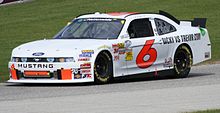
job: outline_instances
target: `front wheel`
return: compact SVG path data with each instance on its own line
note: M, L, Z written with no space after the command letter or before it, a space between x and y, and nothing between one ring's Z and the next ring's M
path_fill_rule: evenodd
M99 84L102 84L110 82L111 78L112 80L113 74L113 66L111 57L106 53L108 52L103 51L105 52L100 53L97 57L95 61L94 70L94 72L95 82Z
M192 64L192 55L188 47L184 45L183 45L179 47L178 48L174 56L174 73L175 77L182 78L188 77Z

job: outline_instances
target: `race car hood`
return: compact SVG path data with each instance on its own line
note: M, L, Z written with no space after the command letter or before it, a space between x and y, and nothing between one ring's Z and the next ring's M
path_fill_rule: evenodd
M17 47L13 50L12 55L14 57L74 57L75 55L79 55L82 50L94 50L94 48L97 48L102 45L106 43L107 40L102 40L84 39L83 40L77 39L52 39L48 40L42 40L31 42L21 45ZM41 53L44 55L33 55L37 53Z

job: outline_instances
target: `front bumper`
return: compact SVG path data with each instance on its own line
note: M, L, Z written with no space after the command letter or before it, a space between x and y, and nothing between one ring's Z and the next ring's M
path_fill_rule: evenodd
M19 80L15 80L11 79L6 82L11 83L82 83L89 82L93 82L93 80L91 79L84 79L70 80L39 80L41 79L35 80L29 79Z
M29 63L31 62L26 63L18 62L9 62L10 78L7 82L16 83L74 83L89 82L93 82L94 80L94 78L92 74L93 70L91 64L90 65L90 66L86 68L82 68L81 66L83 63L80 64L79 62L73 62L53 63Z

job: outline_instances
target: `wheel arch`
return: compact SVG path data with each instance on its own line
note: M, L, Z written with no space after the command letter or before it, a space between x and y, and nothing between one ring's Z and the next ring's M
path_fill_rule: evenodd
M97 55L96 56L96 57L101 54L103 54L103 52L106 52L108 54L112 61L113 61L113 57L110 51L105 49L100 51L99 51ZM96 58L95 59L96 61Z
M174 63L175 55L179 47L180 48L182 46L186 46L189 50L192 57L191 64L192 66L193 64L193 53L192 48L188 45L190 44L185 43L181 43L183 44L179 44L175 49L175 51L174 51L172 56L173 60L172 63L173 61L173 65Z
M105 49L102 50L99 51L99 53L98 51L95 58L94 59L93 69L94 69L95 64L96 60L99 56L100 55L104 55L110 57L106 59L109 59L111 62L111 68L109 68L113 71L111 71L111 75L110 79L106 82L101 81L103 82L98 81L100 80L95 79L95 71L93 70L94 80L96 83L100 84L104 84L109 82L113 79L114 75L114 68L113 57L110 51Z
M179 47L180 48L182 46L186 46L189 50L192 56L192 61L194 56L193 57L193 53L191 48L187 43L183 43L181 44L176 47L174 52L173 53L173 60L175 56L175 54Z
M114 69L115 71L114 66L115 68L114 64L115 66L113 56L111 52L109 51L111 50L105 49L101 50L99 50L96 55L93 61L94 61L93 64L94 66L95 64L95 62L97 58L100 54L103 54L103 52L106 52L109 57L110 57L112 64L113 68L112 66L113 72L113 77L114 75Z
M183 44L180 44L177 46L173 55L174 72L174 75L176 75L172 77L178 77L183 78L188 77L191 67L193 63L193 55L191 47L186 43L181 43ZM180 71L176 66L175 61L176 53L178 53L178 49L182 50L181 49L186 51L186 53L190 54L190 57L187 58L189 58L188 61L189 59L189 64L185 63L183 63L187 65L185 67L183 72L182 70ZM179 76L176 76L177 75Z

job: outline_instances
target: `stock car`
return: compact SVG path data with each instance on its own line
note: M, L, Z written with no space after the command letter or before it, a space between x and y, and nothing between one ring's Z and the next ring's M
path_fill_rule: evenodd
M30 42L21 45L13 49L10 63L9 61L10 78L7 82L18 83L77 83L86 82L107 83L116 77L140 74L144 74L148 77L148 73L154 73L169 70L173 73L169 76L183 78L188 76L192 65L211 59L211 45L207 29L206 28L206 18L196 18L190 21L180 21L170 14L160 10L159 13L148 13L126 12L98 13L100 12L81 15L77 17L70 22L59 32L55 35L53 39L47 39Z

